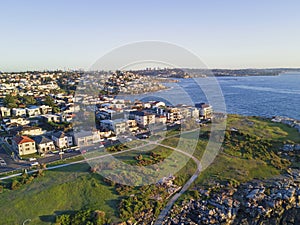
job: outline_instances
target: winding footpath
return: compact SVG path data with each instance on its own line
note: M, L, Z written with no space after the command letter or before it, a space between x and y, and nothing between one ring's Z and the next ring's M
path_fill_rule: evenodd
M202 169L201 163L200 162L197 158L182 150L175 148L159 143L154 143L156 144L163 147L168 148L185 155L192 159L196 164L197 165L197 169L193 175L191 177L185 184L180 191L180 192L177 193L169 200L164 209L163 208L155 223L155 225L160 225L163 223L164 219L167 215L171 209L172 207L181 195L186 192L192 183L196 180L200 173Z
M103 158L110 156L121 154L139 149L146 146L152 145L156 145L164 147L175 151L187 156L195 162L197 166L197 170L195 172L178 193L177 193L169 200L164 209L163 208L155 223L155 225L160 225L163 223L164 219L167 215L174 204L182 194L186 192L193 182L196 180L200 173L202 169L201 163L200 162L197 158L190 154L182 150L166 145L159 143L160 139L159 140L153 141L146 141L147 143L140 146L139 146L118 152L111 153L93 157L69 163L53 166L47 168L44 170L52 170L69 166L81 163L87 163L87 162ZM0 180L3 180L8 179L22 175L22 173L18 173L4 177L1 177ZM39 171L37 170L38 169L27 172L30 174ZM180 135L176 134L165 138L169 138ZM192 132L194 131L189 131L187 132L182 132L185 133Z

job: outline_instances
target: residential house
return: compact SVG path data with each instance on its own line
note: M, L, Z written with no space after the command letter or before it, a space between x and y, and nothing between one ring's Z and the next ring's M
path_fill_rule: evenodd
M191 113L191 117L195 119L199 119L199 114L200 116L199 111L200 110L194 107L190 107L187 109L189 109Z
M113 135L113 132L109 130L110 131L100 131L99 134L101 139L100 140L104 138L108 138Z
M12 114L17 117L27 116L26 115L26 109L22 108L13 108L12 110Z
M52 107L45 105L41 105L39 108L39 109L42 115L43 114L47 114L52 113Z
M71 122L73 120L73 116L76 114L71 114L61 113L60 115L59 113L60 119L60 121L63 122Z
M133 108L138 109L140 109L144 107L143 104L144 103L138 100L137 99L134 103L134 104Z
M44 134L44 130L43 132L42 128L34 126L23 126L19 127L19 129L18 134L21 135L36 136Z
M81 132L76 132L74 135L74 141L75 145L79 146L79 147L92 145L96 143L100 142L100 133L97 131L79 131Z
M179 112L180 112L182 120L184 117L184 119L191 118L191 112L187 106L183 106L179 108L178 107Z
M159 101L155 101L151 102L151 104L152 108L156 109L157 108L162 108L166 107L166 106L165 102Z
M62 110L66 113L75 113L80 111L80 105L72 103L68 103L70 104L67 104L65 108Z
M68 135L61 131L59 131L54 133L53 132L51 139L52 137L52 139L57 147L61 149L69 147L73 145L73 140L72 136Z
M152 108L152 106L150 102L145 102L144 101L143 106L144 109L148 109Z
M155 123L158 124L166 124L167 122L167 117L162 115L156 115L155 118Z
M35 142L36 143L37 151L41 154L46 153L50 151L54 151L55 150L55 146L53 141L50 139L44 136L37 136L32 138Z
M208 120L212 118L213 114L213 110L212 106L209 105L205 103L198 103L194 106L199 109L199 115L200 119Z
M126 121L123 119L116 119L114 120L101 120L100 123L100 128L103 130L108 130L112 131L117 135L121 134L122 133L126 132Z
M96 117L99 119L107 120L111 120L117 113L117 111L108 109L101 109L100 111L96 112Z
M134 118L138 125L142 127L145 127L151 124L154 124L155 122L155 114L149 112L143 111L133 111L131 112L130 113L130 118Z
M128 120L130 119L126 120L126 127L128 127L129 131L132 132L138 130L139 128L137 125L136 121L134 119Z
M181 119L182 119L182 117L179 109L174 107L169 107L166 109L166 113L167 121L171 123L178 121Z
M9 108L4 107L0 107L0 110L2 118L10 117L11 115L11 109Z
M30 117L35 117L40 115L41 114L39 106L31 106L27 108L26 109L27 115Z
M9 125L15 123L16 123L23 126L26 125L30 124L30 120L20 117L18 118L13 118L5 119L2 121L6 124L4 125Z
M12 144L13 148L20 156L25 155L32 154L37 152L35 142L34 140L26 136L15 136L12 141Z
M183 105L183 106L179 108L180 114L181 114L181 118L186 118L184 119L190 118L199 119L199 110L197 108Z
M57 123L61 122L61 119L59 115L47 114L45 115L41 115L41 117L44 122L49 122L47 123L52 122Z
M1 125L4 130L10 133L11 133L11 131L19 128L20 126L21 128L21 125L17 123L11 123L7 124L3 124Z
M101 108L110 109L114 109L112 108L119 109L123 109L125 106L124 101L113 101L109 103L103 103L101 104Z

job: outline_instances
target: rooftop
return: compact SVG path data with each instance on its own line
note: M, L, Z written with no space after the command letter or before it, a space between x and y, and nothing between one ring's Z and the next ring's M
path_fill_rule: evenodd
M26 136L16 136L15 138L14 136L14 140L17 144L21 144L31 142L36 142L34 140Z

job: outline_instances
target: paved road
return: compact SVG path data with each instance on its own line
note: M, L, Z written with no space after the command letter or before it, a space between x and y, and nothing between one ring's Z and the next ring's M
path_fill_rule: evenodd
M2 167L0 167L0 172L6 172L15 170L19 169L23 169L28 167L28 163L21 162L17 162L12 159L6 152L3 147L4 143L0 142L0 158L4 159L7 165Z
M44 157L42 158L37 159L37 160L39 163L40 164L47 164L52 162L59 161L61 159L59 154L52 154L54 155ZM71 152L64 152L63 156L61 157L64 159L74 157L81 154L81 152L79 151L73 151Z
M13 160L7 153L2 146L3 145L7 143L5 143L0 141L0 158L4 159L7 165L7 166L0 167L0 173L3 172L10 172L15 170L24 169L29 169L31 166L31 162L23 160ZM59 161L61 158L59 154L49 154L42 158L38 158L36 161L40 164L46 164L54 162ZM70 158L80 155L81 153L80 151L76 151L66 152L66 150L62 156L63 159ZM90 150L95 149L96 145L95 146L91 146L88 148L85 148L90 151Z
M121 154L135 150L139 149L140 148L151 144L149 143L147 143L141 146L137 146L137 147L126 150L120 151L121 152L116 152L108 154L97 156L73 162L65 164L58 165L56 166L52 166L45 169L47 170L51 170L77 164L82 163L87 163L87 162L103 158L110 156ZM22 175L22 173L19 173L15 174L0 178L0 180L3 180L8 179ZM38 171L37 170L33 170L28 172L29 174L33 173Z
M6 145L7 147L7 143L1 139L0 140L0 158L3 158L7 165L7 166L0 167L0 173L3 172L8 172L21 169L29 169L31 166L31 162L24 161L12 160L11 158L6 152L3 148L2 145ZM61 160L60 159L60 155L57 154L47 155L46 157L37 159L37 160L40 164L46 164ZM62 157L63 159L67 158L71 158L82 153L79 151L74 151L72 152L64 152L63 156ZM99 148L99 144L96 145L83 148L88 152L92 152L95 148L95 147ZM109 147L116 144L121 142L115 141L104 143L105 147ZM145 134L149 135L151 133L148 132L144 133L140 133L141 137ZM177 136L178 134L174 135L172 136ZM144 146L139 146L142 147ZM131 149L134 150L136 149ZM86 158L88 157L87 155Z

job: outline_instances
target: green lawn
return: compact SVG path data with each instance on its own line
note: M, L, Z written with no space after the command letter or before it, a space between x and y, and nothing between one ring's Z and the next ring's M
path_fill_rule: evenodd
M235 180L239 182L245 182L255 178L262 179L268 178L280 174L280 171L264 162L260 160L255 160L243 159L235 157L231 157L223 154L217 156L215 161L204 171L200 175L196 181L196 184L205 184L209 183L214 180L223 181Z
M103 182L99 174L89 174L89 165L85 164L79 164L51 171L45 171L45 177L36 178L31 184L22 186L18 191L6 191L0 195L0 208L1 212L0 217L0 223L8 225L13 224L21 224L25 219L30 218L32 224L52 224L55 215L83 209L98 209L106 212L109 217L116 220L117 213L118 197L114 189Z
M275 123L265 119L258 117L246 117L238 115L228 115L227 123L227 127L230 128L234 127L246 133L253 134L257 136L262 138L275 140L282 141L290 141L298 143L300 143L300 134L296 129L292 128L287 125L279 123Z
M6 190L0 196L0 225L21 224L25 219L30 218L33 224L52 224L55 215L85 209L100 210L105 212L108 218L118 221L118 206L121 200L129 195L131 191L125 192L126 196L117 195L115 188L104 183L101 175L89 173L89 164L78 164L45 172L45 176L37 178L31 183L23 186L18 190L14 191ZM269 153L274 150L268 147L269 140L275 141L279 145L286 141L300 143L300 135L296 130L285 125L271 122L262 118L250 117L244 117L236 115L228 115L227 130L234 127L241 132L238 136L228 136L240 140L238 144L227 137L227 142L223 146L223 152L219 154L210 166L200 174L194 185L205 185L213 181L223 181L244 182L255 178L264 179L279 174L283 171L273 166L278 162L285 169L286 164L278 157L274 157L275 152ZM161 171L165 170L170 174L176 173L177 177L175 181L178 185L183 185L197 169L195 163L184 155L167 148L154 145L149 145L136 150L115 155L116 158L128 164L149 163L149 165L158 159L162 164ZM173 147L177 147L182 150L191 153L200 160L207 145L210 126L201 128L200 138L198 132L183 133L180 139L176 137L170 137L163 140L162 144ZM250 143L249 139L253 140L249 146L250 150L246 149L247 145L241 145L248 151L247 155L242 155L240 144L243 140ZM144 141L135 141L130 147L134 147L144 144ZM87 157L103 154L103 150L90 153ZM119 176L126 178L129 172L121 170ZM78 158L66 160L65 162L75 161L84 158L80 155ZM178 131L169 131L167 137L178 133ZM299 166L298 162L293 165ZM137 178L141 179L140 173ZM182 165L178 166L183 161Z
M152 152L156 153L161 155L162 158L167 158L172 152L172 150L162 147L151 144L140 148L130 152L122 153L115 155L115 158L129 164L134 164L138 161L134 158L140 155L142 155L144 160L150 159L150 157L149 153Z
M238 146L223 145L223 149L228 154L219 153L212 164L207 169L203 171L195 182L193 186L202 185L206 185L214 181L228 181L240 183L248 181L255 178L260 179L266 179L280 174L284 169L276 168L272 165L279 165L284 168L288 165L286 161L283 161L272 151L281 146L287 141L291 142L300 143L300 134L294 129L286 125L272 122L263 118L251 117L247 117L236 115L228 115L227 126L227 131L231 128L235 128L246 135L250 135L250 138L257 138L257 147L266 147L258 151L258 152L253 148L252 158L243 157ZM200 160L208 142L208 140L203 134L210 131L210 125L201 129L200 136L193 155ZM163 144L174 147L178 146L179 141L177 137L170 137L162 141ZM182 136L182 150L188 150L190 137L194 134L187 134ZM265 146L258 140L264 140L266 142L274 143L272 149ZM184 173L187 177L192 175L195 170L189 170ZM294 163L294 166L299 166L299 163ZM243 138L239 141L246 141ZM254 141L252 145L256 144Z

